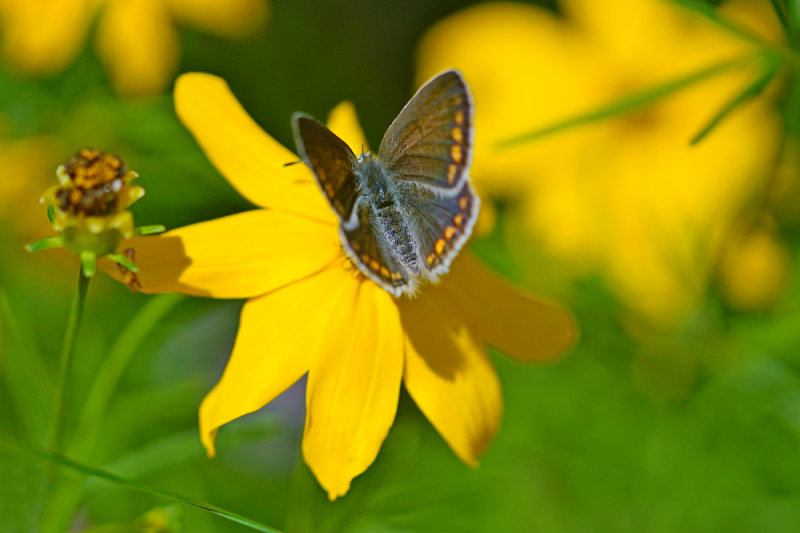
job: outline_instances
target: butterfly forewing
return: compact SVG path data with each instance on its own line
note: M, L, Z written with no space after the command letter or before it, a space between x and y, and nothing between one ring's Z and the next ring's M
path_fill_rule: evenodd
M459 189L471 156L472 142L472 105L468 88L460 74L454 71L447 71L432 79L416 93L389 127L380 145L379 156L396 180L421 184L449 190Z
M310 166L320 186L333 208L342 219L347 220L351 215L358 196L358 185L355 174L357 160L351 149L339 138L323 125L311 118L301 114L295 114L293 122L296 143L301 156Z
M417 238L420 264L431 274L430 279L434 281L447 270L451 262L470 235L479 211L479 200L468 181L464 181L457 194L436 194L435 190L412 184L402 184L398 186L399 203L408 214L413 223Z

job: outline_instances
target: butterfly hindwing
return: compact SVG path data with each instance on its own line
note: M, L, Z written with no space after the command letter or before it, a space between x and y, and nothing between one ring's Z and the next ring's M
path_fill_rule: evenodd
M468 87L460 74L455 71L447 71L437 76L423 86L406 105L388 129L380 145L379 156L393 176L399 181L417 183L449 190L458 189L469 165L472 147L472 105Z
M385 233L372 222L376 219L372 211L373 207L367 202L362 200L356 203L356 218L342 224L340 232L343 239L344 248L350 257L363 273L394 295L412 291L415 283L406 268L392 252L392 247Z
M355 171L357 160L351 149L338 137L322 124L304 114L295 113L292 123L299 154L310 167L325 195L333 208L342 219L347 220L351 215L359 194Z
M466 179L456 194L441 194L434 189L416 184L399 184L398 189L398 198L401 206L409 216L416 234L420 262L431 281L436 281L440 275L447 271L451 262L470 235L479 211L479 199Z

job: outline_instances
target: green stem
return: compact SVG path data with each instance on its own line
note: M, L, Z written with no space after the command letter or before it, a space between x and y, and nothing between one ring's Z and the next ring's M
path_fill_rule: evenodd
M57 385L55 393L54 416L53 423L48 442L50 448L56 450L61 448L63 430L65 426L67 385L68 376L71 365L71 361L75 346L76 335L82 316L90 279L84 275L81 267L77 286L70 310L69 317L61 352Z

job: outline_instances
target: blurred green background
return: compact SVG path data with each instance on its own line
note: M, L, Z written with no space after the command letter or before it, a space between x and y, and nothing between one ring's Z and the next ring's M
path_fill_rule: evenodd
M561 259L540 251L535 239L523 240L507 198L499 199L494 230L474 239L473 250L507 276L571 307L581 327L581 342L561 362L546 366L522 366L493 353L504 390L505 412L500 430L476 471L461 464L403 391L397 420L374 465L355 481L347 497L330 504L299 456L304 412L302 383L259 412L232 423L219 433L217 459L207 459L196 434L197 405L219 377L232 347L242 302L184 298L166 313L136 348L107 407L96 442L82 459L88 464L236 512L288 532L575 531L797 531L800 521L800 272L796 265L800 226L793 204L774 219L787 254L785 281L767 303L750 310L734 309L714 280L704 287L700 305L676 326L650 323L623 301L601 274L590 269L564 280ZM78 267L77 258L59 250L27 255L23 244L53 234L38 198L55 181L54 168L84 146L122 155L148 194L132 208L137 224L163 224L171 228L251 208L215 170L174 115L170 93L133 98L116 95L91 44L62 73L42 78L26 76L5 63L0 68L0 284L3 319L0 331L0 429L29 442L41 441L48 425L57 360ZM272 0L270 19L263 29L243 40L229 40L181 27L179 72L200 71L221 75L257 123L286 146L292 146L289 116L298 109L322 118L341 100L353 101L373 147L417 86L417 47L424 33L436 22L476 2L433 0L423 2ZM201 510L65 473L72 484L59 505L74 531L246 531L242 527ZM79 406L120 331L154 297L133 293L101 273L92 282L71 377L71 406ZM54 511L48 478L49 463L0 445L0 532L37 531L42 514ZM800 93L789 77L773 97L790 127L784 143L792 142L793 106ZM162 530L144 516L155 508L171 519Z

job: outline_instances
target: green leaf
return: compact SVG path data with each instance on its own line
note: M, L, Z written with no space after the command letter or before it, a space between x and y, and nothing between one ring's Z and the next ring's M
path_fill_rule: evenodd
M748 31L722 17L714 6L706 2L699 0L671 0L675 3L681 6L701 15L716 24L746 39L755 43L763 44L762 40Z
M756 78L752 83L748 85L739 93L726 103L723 106L711 120L690 140L690 145L694 146L701 141L734 110L746 102L758 96L778 72L781 64L777 63L768 66L761 75Z
M524 134L498 142L496 148L501 150L515 147L568 129L593 123L633 111L705 80L719 75L754 59L752 55L718 63L685 76L641 91L627 96L621 99L588 112Z
M57 247L63 246L63 240L60 235L42 239L38 241L31 243L25 245L25 249L29 252L34 252Z
M149 225L145 226L142 226L134 229L134 235L141 236L161 233L165 231L166 229L164 225Z
M787 8L781 0L770 0L770 2L776 15L779 20L784 31L787 37L791 37L792 33L791 25L788 16Z
M124 267L130 271L134 273L138 273L138 268L136 264L122 254L114 253L106 255L109 259Z
M4 432L0 432L0 443L13 450L22 451L74 471L104 480L108 482L131 490L164 498L173 501L199 508L231 521L264 533L280 533L279 531L256 521L214 505L202 502L168 491L156 488L134 480L124 478L109 472L80 463L58 454L53 453L35 445L21 441Z

